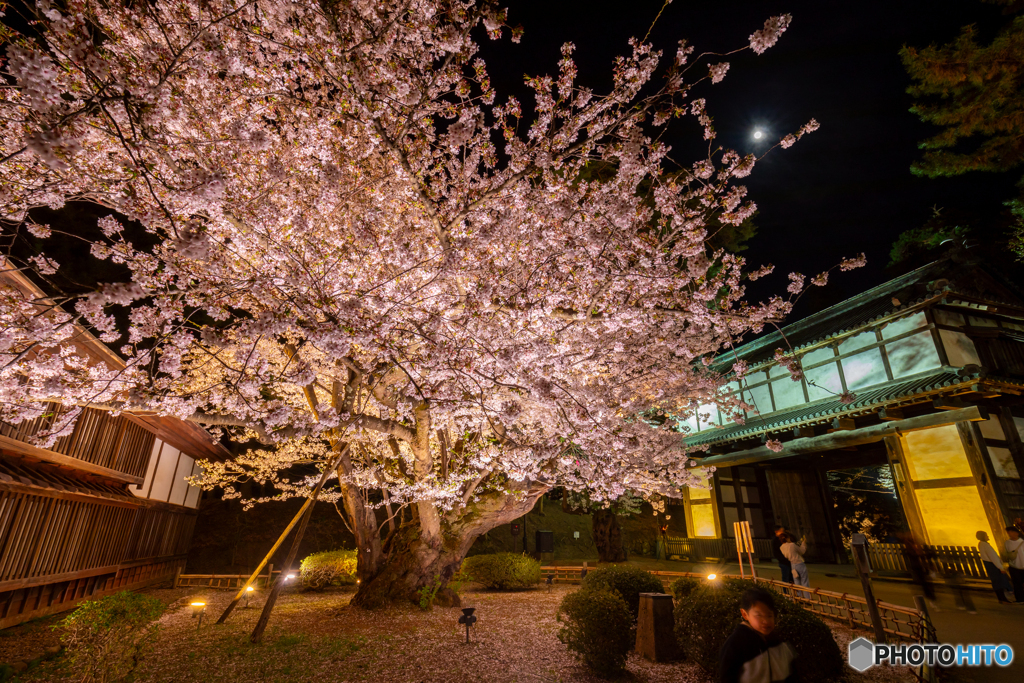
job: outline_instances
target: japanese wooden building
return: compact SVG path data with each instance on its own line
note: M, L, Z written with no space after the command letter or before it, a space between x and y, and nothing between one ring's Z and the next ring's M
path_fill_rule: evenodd
M719 370L726 372L737 359L747 361L750 370L741 384L734 381L724 389L755 407L739 425L713 405L702 407L690 423L689 445L707 447L699 463L716 466L711 490L690 490L685 501L686 529L689 537L728 538L734 521L750 520L755 537L768 538L775 523L808 535L808 561L832 562L845 560L826 477L827 471L872 466L889 466L907 526L919 543L936 546L975 546L975 532L985 530L1001 548L1007 523L1024 515L1024 449L1021 442L1024 425L1024 298L1014 286L980 265L965 265L946 260L925 266L720 356ZM775 360L775 349L799 356L806 378L796 382ZM768 439L781 441L781 452L765 446Z
M30 444L32 436L50 425L64 408L55 402L42 418L14 425L0 422L0 629L40 616L70 609L83 600L170 579L184 565L196 519L200 491L189 485L185 478L198 472L196 459L225 459L229 453L197 425L154 415L119 414L93 408L84 410L70 435L61 438L49 449ZM74 341L78 352L111 368L123 365L120 359L88 332L78 329ZM45 295L15 270L0 270L0 286L15 288L29 300L41 300Z

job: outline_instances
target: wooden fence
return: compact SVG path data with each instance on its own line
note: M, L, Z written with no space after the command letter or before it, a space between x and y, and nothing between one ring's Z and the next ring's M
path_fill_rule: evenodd
M795 590L793 584L758 577L757 582L770 586L777 591L784 594L820 616L845 623L852 628L873 630L865 598L859 595L811 588ZM920 642L931 627L927 624L924 615L917 609L877 600L885 631L893 639L908 642ZM543 578L551 575L556 583L580 583L583 567L545 566L541 568ZM687 577L707 581L706 575L690 572L651 571L661 579L667 591L672 581L678 578ZM718 575L718 580L725 578L742 578L737 575ZM933 634L928 642L935 642Z
M176 580L175 587L198 587L218 589L229 589L236 590L242 587L251 575L185 574L179 574ZM262 573L252 584L256 589L264 589L272 585L273 580L281 574L281 570Z
M701 561L715 559L736 558L736 540L729 538L669 538L665 539L666 556L676 555L688 558L692 561ZM758 559L770 560L773 556L771 539L753 538L755 553Z
M953 573L958 573L966 577L987 579L987 574L978 550L968 546L930 546L922 546L927 558L926 563L931 570L943 576ZM868 554L872 570L910 573L903 544L872 543L868 545Z
M122 415L115 416L109 411L88 407L80 415L71 434L60 438L48 449L52 452L70 457L134 477L144 478L155 438L154 434ZM44 414L33 420L27 420L16 425L0 421L0 436L31 444L34 436L55 426L68 408L57 403L48 403Z

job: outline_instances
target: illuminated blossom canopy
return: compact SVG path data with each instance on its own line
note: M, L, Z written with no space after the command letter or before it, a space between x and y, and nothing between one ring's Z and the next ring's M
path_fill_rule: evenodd
M18 87L1 89L0 203L7 223L47 241L76 238L29 220L30 208L89 200L112 210L99 224L104 237L83 247L130 270L132 278L48 305L11 288L2 292L2 419L13 422L36 417L46 401L160 412L279 446L208 468L208 487L248 476L275 483L287 495L305 493L311 485L283 474L296 462L337 463L338 486L325 495L341 501L359 541L361 575L413 589L438 572L446 579L477 535L520 515L552 485L588 491L595 499L674 492L703 481L681 447L680 425L701 405L719 401L721 380L699 362L789 311L789 299L744 303L743 259L706 246L709 220L738 225L755 210L736 180L750 174L757 159L719 148L705 101L690 94L704 81L724 79L729 64L702 62L683 41L669 57L636 40L614 64L613 89L599 94L577 83L572 44L564 45L556 76L531 76L532 109L494 92L475 41L508 33L505 11L493 4L442 0L325 2L250 0L101 3L72 0L58 9L41 0L36 7L40 41L11 34L5 68ZM679 118L697 120L709 145L708 157L677 166L659 132ZM77 324L90 327L126 361L118 368L81 362L69 341ZM417 559L392 570L399 544L384 545L374 509L414 508L401 548ZM774 44L790 20L773 17L750 40L758 54ZM9 261L44 280L62 267L45 250L31 260ZM817 126L814 121L779 143L786 147ZM70 429L74 410L42 442ZM127 330L113 314L127 308ZM130 236L145 231L149 247Z

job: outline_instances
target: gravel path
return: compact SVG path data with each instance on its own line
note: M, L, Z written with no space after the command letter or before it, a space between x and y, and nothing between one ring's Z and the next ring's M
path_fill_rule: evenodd
M214 623L231 596L227 591L150 590L146 592L169 603L169 609L158 622L161 632L153 650L144 657L135 679L141 683L174 683L247 681L293 683L300 681L385 681L396 683L532 682L589 683L599 680L578 664L557 638L556 614L559 601L575 586L558 586L520 593L496 593L470 590L463 595L465 605L476 607L479 619L467 646L464 628L458 624L459 609L436 608L426 613L409 604L371 613L347 606L351 593L339 591L320 593L286 593L279 601L263 644L253 647L247 638L259 615L262 599L255 595L250 608L237 610L226 625L218 626ZM656 683L711 683L695 665L685 663L655 664L632 655L628 664L629 680ZM74 675L60 658L25 673L20 680L56 682L70 680ZM850 682L881 683L910 680L905 671L877 668L861 676L849 669ZM200 630L187 604L198 597L207 601L208 611ZM852 634L842 627L835 626L836 637L843 651Z

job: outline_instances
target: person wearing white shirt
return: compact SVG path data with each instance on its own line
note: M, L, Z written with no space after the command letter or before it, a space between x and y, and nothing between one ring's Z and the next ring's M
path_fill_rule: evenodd
M806 553L806 542L803 538L798 546L793 536L787 534L786 538L780 549L781 553L790 561L794 582L797 585L809 587L809 578L803 555Z
M978 531L975 536L979 541L978 548L979 552L994 591L1000 603L1009 603L1005 596L1003 578L1004 574L1002 570L1003 565L1002 560L996 551L988 542L989 538L987 532L983 531Z
M1024 604L1024 541L1021 537L1020 529L1012 525L1005 528L1009 538L1004 544L1009 562L1008 570L1013 587L1016 604Z

